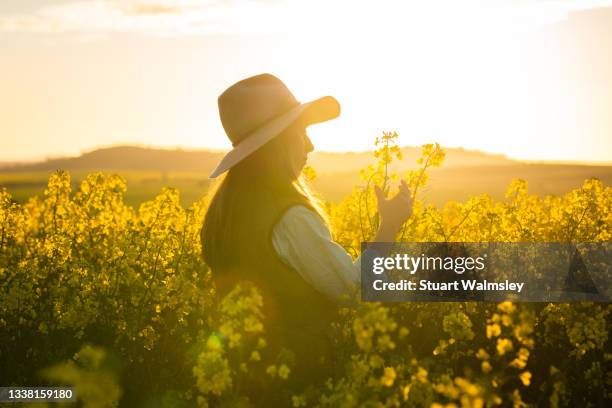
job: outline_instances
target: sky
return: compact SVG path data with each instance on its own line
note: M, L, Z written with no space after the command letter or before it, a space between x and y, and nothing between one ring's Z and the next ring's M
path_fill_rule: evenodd
M171 0L1 0L0 9L0 161L34 160L70 155L117 144L225 150L231 147L218 118L217 96L234 82L265 71L281 78L302 103L326 95L334 95L343 106L340 118L308 129L317 150L358 151L372 149L374 138L384 131L398 131L402 146L438 142L443 146L481 150L523 160L535 160L612 163L612 1L506 1L491 1Z

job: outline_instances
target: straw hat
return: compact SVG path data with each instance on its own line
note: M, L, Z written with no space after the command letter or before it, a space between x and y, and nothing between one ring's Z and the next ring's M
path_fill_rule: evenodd
M214 178L228 170L247 157L272 139L280 134L300 117L304 120L306 126L337 118L340 113L340 106L337 100L329 95L306 103L299 103L281 80L270 74L262 74L241 80L227 89L218 97L218 102L220 118L225 131L233 146L231 151L227 153L209 177Z

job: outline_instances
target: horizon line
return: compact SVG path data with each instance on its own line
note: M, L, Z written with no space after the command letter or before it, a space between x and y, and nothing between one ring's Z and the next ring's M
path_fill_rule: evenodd
M7 160L0 159L0 166L9 165L13 165L42 163L54 160L73 159L100 150L128 147L155 150L178 151L219 153L222 154L226 153L231 149L224 149L209 147L192 147L180 145L172 146L162 146L150 144L138 143L123 143L107 145L101 145L87 149L82 149L79 153L71 154L45 155L47 156L27 159ZM484 150L472 149L460 146L440 146L444 149L462 150L466 152L478 153L490 156L498 157L525 164L556 164L606 166L612 166L612 161L551 159L524 159L513 157L503 153L495 152L489 152ZM358 154L371 152L375 149L368 149L364 150L315 150L313 154L321 153L330 154ZM399 149L410 148L418 148L422 145L402 145Z

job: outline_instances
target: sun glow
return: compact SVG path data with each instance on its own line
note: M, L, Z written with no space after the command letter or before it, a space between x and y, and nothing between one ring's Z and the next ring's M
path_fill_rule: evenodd
M562 67L573 62L573 50L561 48L547 26L566 17L563 10L553 5L513 4L496 2L448 3L412 3L383 3L375 8L358 6L328 5L327 14L322 16L318 7L292 7L292 13L302 16L297 25L278 47L277 59L272 65L300 99L309 100L325 94L335 95L343 105L340 120L311 128L309 132L318 149L340 151L370 149L373 138L384 130L398 130L402 143L414 145L436 141L444 145L483 150L523 159L553 159L557 157L571 158L575 154L585 157L595 154L587 143L577 148L571 132L578 132L576 114L589 112L589 101L581 100L573 83L572 72ZM346 16L343 21L334 21L330 16Z
M461 146L526 159L610 161L612 121L607 113L612 102L612 81L601 51L612 49L612 31L601 17L606 9L582 10L610 5L612 1L559 2L471 1L350 2L338 1L211 2L202 0L103 0L95 2L67 1L50 5L30 13L0 14L0 32L33 34L44 38L36 48L22 36L4 37L5 49L0 61L6 72L0 85L16 96L0 102L0 113L12 112L3 121L6 134L14 135L0 160L37 157L47 154L71 154L100 145L124 143L226 149L230 147L218 120L216 96L238 79L266 71L276 75L303 101L334 94L342 103L342 115L335 121L312 127L309 132L318 150L350 151L370 149L374 138L385 130L397 130L402 144L416 145L436 141L447 147ZM29 68L45 64L45 72Z

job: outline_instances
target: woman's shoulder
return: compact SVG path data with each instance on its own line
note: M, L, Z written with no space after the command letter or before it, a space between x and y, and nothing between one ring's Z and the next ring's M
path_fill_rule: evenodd
M303 204L296 204L290 206L282 213L276 226L276 227L303 224L320 223L320 218L317 212L313 209Z
M287 218L296 217L308 217L306 218L314 217L318 217L317 212L312 208L304 204L298 203L300 204L295 204L288 207L283 213L281 218L289 217Z
M326 229L325 223L319 214L312 208L302 204L295 204L287 208L282 214L279 220L274 227L275 236L280 233L305 231L306 230L317 231L322 229Z

